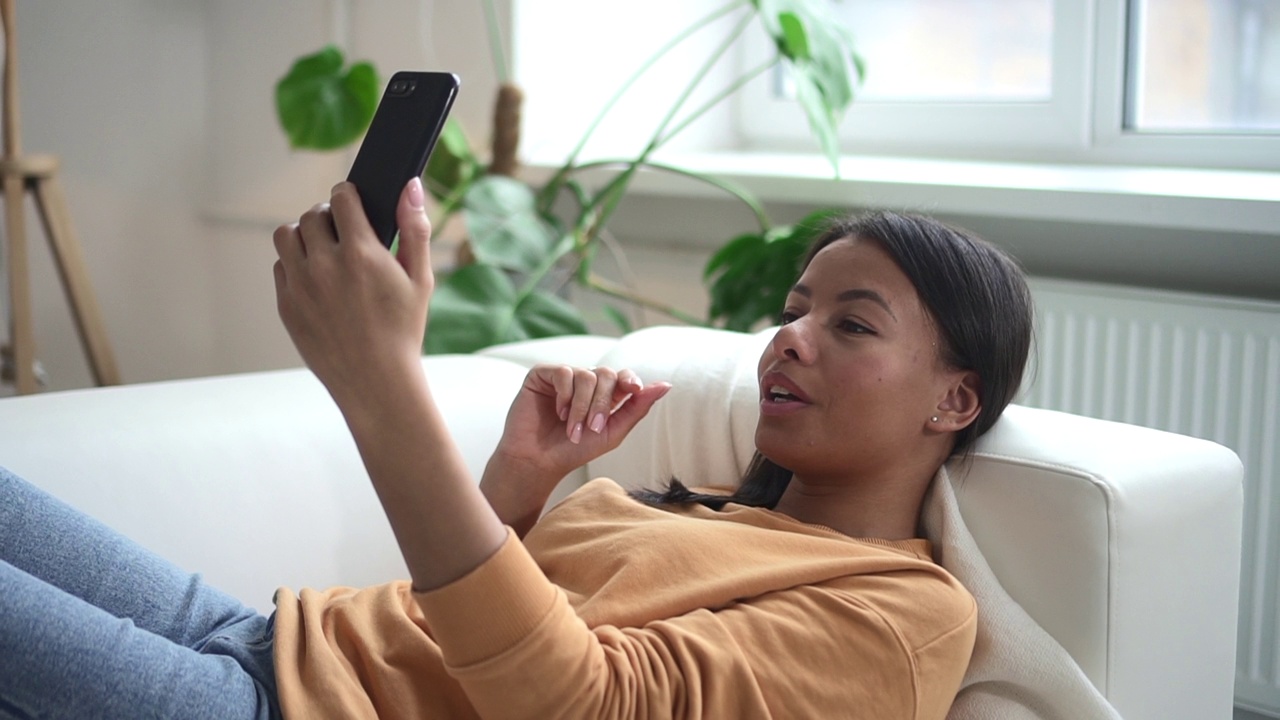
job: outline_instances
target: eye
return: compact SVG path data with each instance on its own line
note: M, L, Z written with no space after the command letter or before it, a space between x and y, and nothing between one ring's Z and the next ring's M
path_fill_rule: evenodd
M843 319L838 325L839 329L846 333L858 335L866 334L871 335L875 334L874 330L858 322L851 319Z
M779 325L787 325L801 317L796 312L789 310L784 310L781 314L779 320Z

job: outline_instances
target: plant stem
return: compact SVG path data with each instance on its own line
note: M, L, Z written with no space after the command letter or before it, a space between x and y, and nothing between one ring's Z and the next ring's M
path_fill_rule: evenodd
M573 251L575 246L575 239L569 234L561 238L542 260L538 267L529 273L524 282L517 292L517 299L512 308L518 308L538 287L563 256ZM511 324L514 320L514 313L501 318L498 324L498 337L505 337Z
M590 238L594 236L594 229L603 225L616 209L631 178L639 167L644 164L663 139L663 133L683 104L715 65L738 39L755 15L749 15L735 27L734 31L720 45L703 64L664 119L644 150L623 172L616 177L597 195L588 211L583 213L579 227L585 231L584 236ZM589 224L583 225L588 217L592 218Z
M705 78L710 71L737 41L750 23L754 19L754 15L747 15L704 63L684 90L658 127L642 155L642 159L646 157L661 143L666 128L672 121L688 99Z
M581 152L589 138L615 104L619 101L626 91L658 61L676 46L695 33L743 5L743 0L732 0L732 1L697 21L667 42L638 68L623 84L607 102L569 156L569 163L573 162Z
M564 184L569 188L573 195L575 201L577 202L579 211L583 210L589 204L589 198L585 190L580 183L566 180Z
M571 152L559 171L548 183L540 194L540 202L544 208L548 207L561 187L564 176L568 175L589 139L608 114L634 83L638 81L648 70L677 45L700 30L744 5L747 0L733 0L695 22L664 44L625 80L601 109Z
M592 273L585 281L585 287L609 296L624 300L636 305L662 313L668 316L691 325L706 327L709 323L674 307L642 296L625 287Z
M510 82L511 71L506 59L504 48L504 42L498 22L496 9L494 5L494 0L484 0L482 4L484 12L489 44L499 85Z
M684 176L712 185L735 197L746 205L753 213L762 232L771 228L772 224L763 206L748 190L737 184L724 179L655 161L646 160L642 163L643 167ZM584 171L592 169L627 165L631 161L623 160L601 160L576 166L575 171Z
M600 236L601 242L609 252L621 277L623 286L634 289L640 284L619 241L607 230L602 229ZM633 327L641 327L646 324L645 320L644 309L638 306L633 306L630 321Z
M742 87L776 65L778 60L776 56L746 72L722 91L698 108L674 128L664 135L658 142L659 147L686 128L716 105L736 92Z
M466 191L470 188L472 181L468 180L456 188L439 202L437 212L439 216L438 220L432 219L432 226L437 227L442 226L444 222L454 213L462 208Z
M526 297L535 291L561 258L575 250L577 245L576 240L572 235L565 235L560 238L550 252L544 257L539 265L527 275L523 284L517 293L520 303Z

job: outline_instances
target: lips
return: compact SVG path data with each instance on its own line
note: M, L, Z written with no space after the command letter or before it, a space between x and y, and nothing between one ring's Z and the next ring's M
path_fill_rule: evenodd
M811 400L798 385L785 375L775 371L767 373L761 377L760 382L761 403L762 407L773 407L777 408L805 406L811 404Z

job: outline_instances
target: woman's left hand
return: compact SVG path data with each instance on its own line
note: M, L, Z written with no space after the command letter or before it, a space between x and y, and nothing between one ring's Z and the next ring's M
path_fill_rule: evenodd
M503 433L482 477L481 489L501 520L522 536L534 522L557 483L572 470L617 447L660 398L670 390L670 384L663 382L646 385L630 370L615 371L607 367L587 368L545 364L532 367L509 411Z
M531 368L508 413L503 434L494 453L519 458L528 463L542 463L553 474L563 475L618 446L657 401L672 387L666 382L644 385L632 370L615 371L606 367L584 368L563 365L541 364Z
M273 239L279 259L274 267L279 316L305 362L343 408L347 400L396 392L406 373L420 373L421 348L434 281L429 252L430 226L425 210L421 181L414 177L402 192L396 212L400 233L398 254L392 256L376 237L368 221L355 187L345 182L335 186L329 202L316 205L296 222L277 228Z

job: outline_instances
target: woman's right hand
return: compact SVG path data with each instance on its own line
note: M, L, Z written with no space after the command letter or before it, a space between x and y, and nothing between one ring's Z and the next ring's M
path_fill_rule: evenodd
M618 446L650 409L672 387L667 382L644 385L632 370L615 371L608 368L578 368L565 365L537 365L530 370L509 411L503 435L485 471L480 487L502 520L522 535L537 517L556 484L568 473Z

